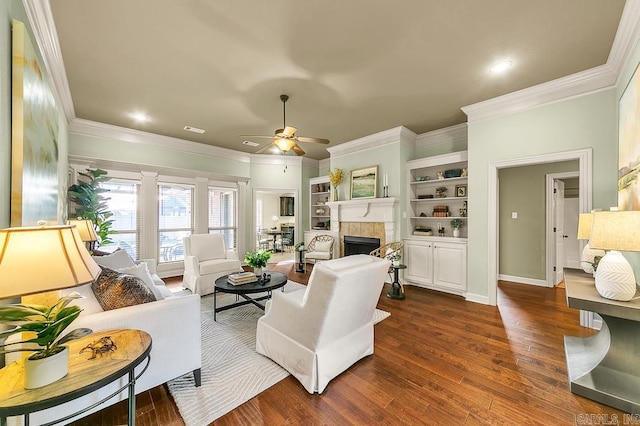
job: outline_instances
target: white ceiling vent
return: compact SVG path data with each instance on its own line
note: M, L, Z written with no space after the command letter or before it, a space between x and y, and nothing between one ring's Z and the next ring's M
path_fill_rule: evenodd
M205 130L198 128L190 126L186 126L185 125L184 130L196 133L201 134L205 133Z

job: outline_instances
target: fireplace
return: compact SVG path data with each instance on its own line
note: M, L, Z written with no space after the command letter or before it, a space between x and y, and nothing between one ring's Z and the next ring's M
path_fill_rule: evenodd
M344 256L359 254L368 254L372 251L380 247L380 239L378 238L363 237L357 236L344 236Z

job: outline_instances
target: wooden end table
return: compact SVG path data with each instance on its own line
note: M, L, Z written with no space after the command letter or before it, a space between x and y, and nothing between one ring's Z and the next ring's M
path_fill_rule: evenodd
M150 362L150 355L152 340L149 334L140 330L114 330L109 331L94 333L66 344L69 350L69 372L65 377L44 387L33 389L24 389L24 369L22 360L13 362L0 370L0 425L6 425L6 417L24 415L25 425L29 426L29 414L38 411L56 406L88 394L128 374L129 382L115 393L83 410L45 424L50 425L64 421L90 410L118 394L128 388L128 425L135 425L135 382L146 370ZM115 351L90 359L92 352L80 352L84 347L106 336L110 337L117 347ZM142 371L136 376L133 370L146 359L147 363Z

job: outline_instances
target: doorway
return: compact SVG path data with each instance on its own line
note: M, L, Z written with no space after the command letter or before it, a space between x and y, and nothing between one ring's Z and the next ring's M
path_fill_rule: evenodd
M578 160L579 168L579 206L580 212L587 212L591 210L592 204L592 188L591 184L592 168L592 149L587 149L578 150L500 161L489 164L488 179L488 235L487 239L488 247L488 304L496 306L497 302L498 278L499 265L498 226L499 222L498 171L505 168L551 163L574 160ZM553 280L547 276L546 282Z
M285 261L293 262L294 258L293 246L299 227L300 207L298 189L254 189L254 196L253 245L253 249L264 249L272 252L272 256L268 263L277 263Z

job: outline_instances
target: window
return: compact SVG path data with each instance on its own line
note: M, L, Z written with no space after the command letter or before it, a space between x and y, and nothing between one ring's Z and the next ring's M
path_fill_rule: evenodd
M109 191L103 195L109 199L106 202L108 209L114 215L110 218L113 222L112 229L115 233L109 236L113 243L99 247L101 250L110 251L114 251L119 248L125 250L133 259L137 259L139 254L139 242L140 230L139 221L138 198L140 187L140 182L111 179L107 182L100 183L100 187Z
M184 249L182 239L187 236L193 234L193 187L181 185L163 184L158 185L158 225L159 247L158 257L159 263L182 261L184 258Z
M209 233L219 233L224 235L226 245L228 249L236 249L237 221L237 212L236 197L237 191L234 189L209 187L208 192L208 229Z

